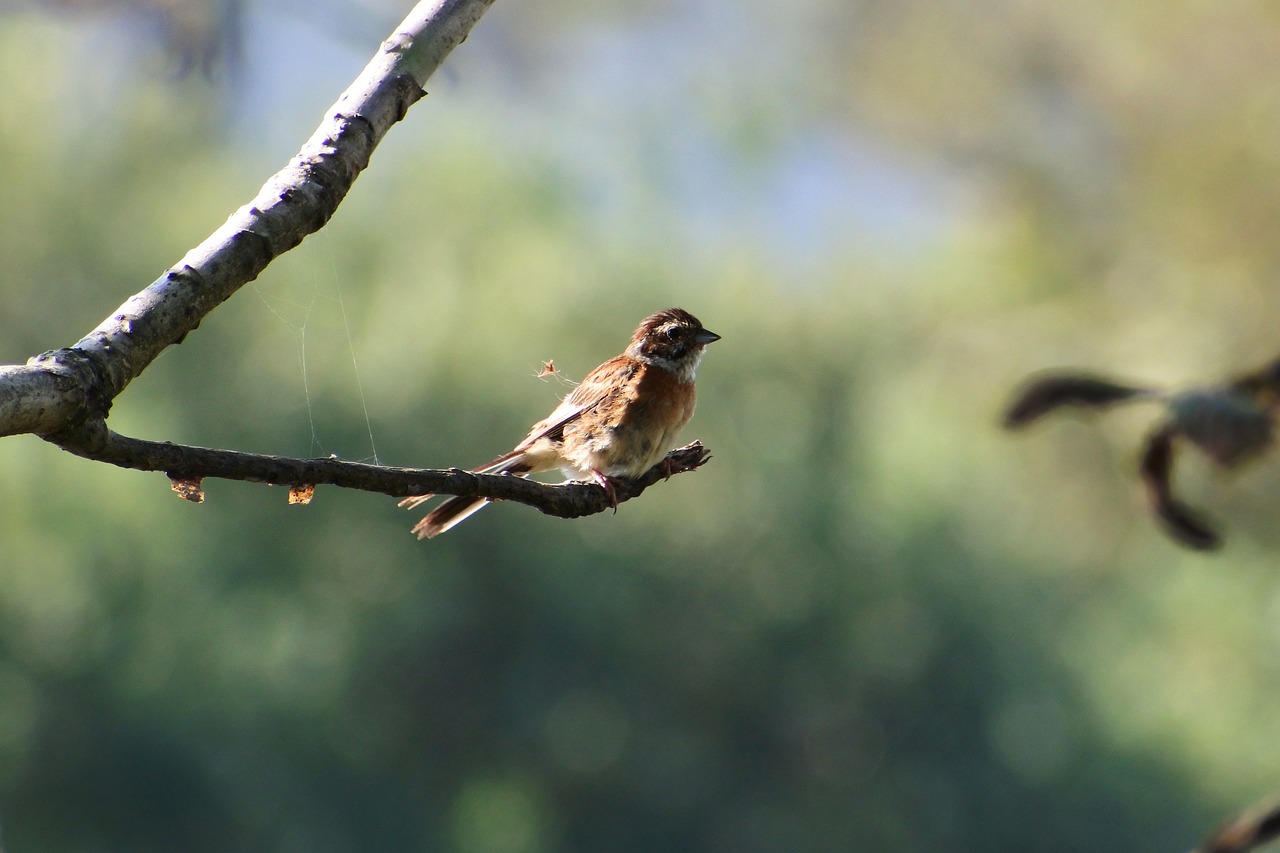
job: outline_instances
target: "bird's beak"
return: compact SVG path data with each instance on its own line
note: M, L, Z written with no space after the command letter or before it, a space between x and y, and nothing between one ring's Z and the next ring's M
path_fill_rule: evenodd
M721 336L715 333L705 329L701 329L695 338L695 342L700 345L705 345L719 340Z

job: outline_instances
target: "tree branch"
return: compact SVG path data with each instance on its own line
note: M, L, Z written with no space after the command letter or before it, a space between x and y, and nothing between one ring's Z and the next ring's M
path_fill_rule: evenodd
M275 257L294 247L329 220L389 128L424 94L421 87L453 48L460 43L493 0L434 0L417 5L338 101L300 152L262 187L258 195L146 289L133 296L74 346L38 355L23 366L0 366L0 436L31 432L53 440L82 428L88 421L105 419L113 399L167 347L181 341L206 315L259 274Z
M332 459L303 459L196 447L126 437L102 428L79 433L76 439L63 444L64 449L87 458L137 470L162 471L185 488L179 494L201 500L199 481L207 477L294 486L334 485L400 497L432 493L483 497L527 504L555 517L574 518L601 512L612 506L605 491L594 483L572 483L549 485L510 475L479 474L458 469L416 469L364 464ZM639 496L649 486L672 475L697 469L710 459L710 452L697 441L669 453L664 460L636 479L615 481L615 495L619 503Z

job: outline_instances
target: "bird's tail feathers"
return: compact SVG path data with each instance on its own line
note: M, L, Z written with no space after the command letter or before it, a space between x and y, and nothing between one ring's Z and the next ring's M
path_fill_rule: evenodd
M411 529L420 538L431 538L450 529L481 509L490 502L487 498L470 496L456 496L450 498L428 514ZM480 468L475 469L475 473L525 475L531 471L531 466L522 458L523 454L513 453L505 455ZM413 508L433 498L434 493L404 498L398 503L398 507Z
M490 503L486 498L464 496L450 498L418 522L411 530L420 539L431 538L452 528Z

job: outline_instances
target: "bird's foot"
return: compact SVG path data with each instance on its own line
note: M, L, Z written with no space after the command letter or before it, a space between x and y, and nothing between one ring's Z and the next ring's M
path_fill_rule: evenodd
M617 511L618 502L616 493L612 479L598 470L592 469L591 474L596 483L604 490L615 515Z

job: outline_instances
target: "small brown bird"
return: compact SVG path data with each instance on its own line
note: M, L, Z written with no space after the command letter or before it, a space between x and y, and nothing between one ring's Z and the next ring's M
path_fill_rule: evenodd
M595 479L617 506L610 477L632 478L641 475L666 455L679 431L694 414L696 396L693 382L706 345L720 338L683 309L669 307L642 320L625 351L597 367L511 451L474 471L478 473L527 475L559 468L571 479ZM412 530L421 538L430 538L448 530L488 504L486 497L451 497L417 523ZM434 496L422 495L403 499L399 506L413 508Z

